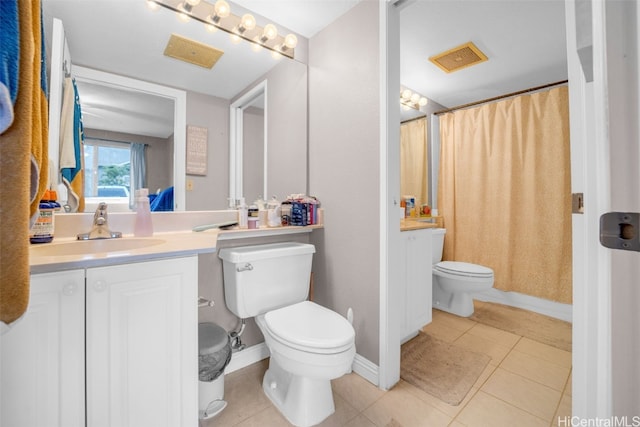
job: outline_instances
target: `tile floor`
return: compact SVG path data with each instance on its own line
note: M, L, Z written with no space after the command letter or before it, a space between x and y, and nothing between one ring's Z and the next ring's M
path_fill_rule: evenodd
M507 332L434 309L432 323L424 328L425 332L473 351L485 353L491 357L490 363L460 406L452 406L401 380L392 390L384 392L354 373L332 381L336 412L323 422L321 426L369 427L466 426L470 427L533 426L557 426L559 417L569 416L571 412L571 353ZM261 385L262 375L269 365L266 360L227 375L225 382L225 397L229 405L218 417L201 423L201 427L238 426L280 427L290 425L271 404L263 393Z

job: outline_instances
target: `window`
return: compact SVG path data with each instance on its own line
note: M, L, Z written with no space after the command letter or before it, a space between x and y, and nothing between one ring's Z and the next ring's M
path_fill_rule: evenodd
M89 138L85 140L84 148L85 174L85 197L116 198L124 198L128 203L130 191L130 145L116 142L92 139Z

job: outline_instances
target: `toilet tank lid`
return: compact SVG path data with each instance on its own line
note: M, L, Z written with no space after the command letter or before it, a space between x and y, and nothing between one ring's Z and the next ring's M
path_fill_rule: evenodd
M297 255L311 254L315 253L315 249L314 245L295 242L283 242L281 243L276 243L248 246L229 248L224 248L219 251L219 257L224 260L234 263L254 261L258 260L281 257L287 257Z

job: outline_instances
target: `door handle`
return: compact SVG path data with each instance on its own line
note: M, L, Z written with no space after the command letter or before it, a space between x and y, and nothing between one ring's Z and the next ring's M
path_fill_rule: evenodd
M603 246L608 248L635 251L640 252L640 213L616 212L604 213L600 218L600 241Z

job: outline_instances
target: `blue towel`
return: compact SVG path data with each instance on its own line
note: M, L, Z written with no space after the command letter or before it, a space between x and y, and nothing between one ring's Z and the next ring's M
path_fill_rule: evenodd
M65 81L65 96L63 101L61 125L60 169L63 183L67 187L68 195L68 202L72 212L82 212L84 209L84 189L83 146L84 140L81 105L79 96L75 80L68 78Z
M18 10L18 0L0 0L0 109L0 134L10 127L13 122L14 116L13 107L17 97L19 74L20 43Z
M168 187L160 192L153 200L150 205L150 211L173 211L173 187Z

